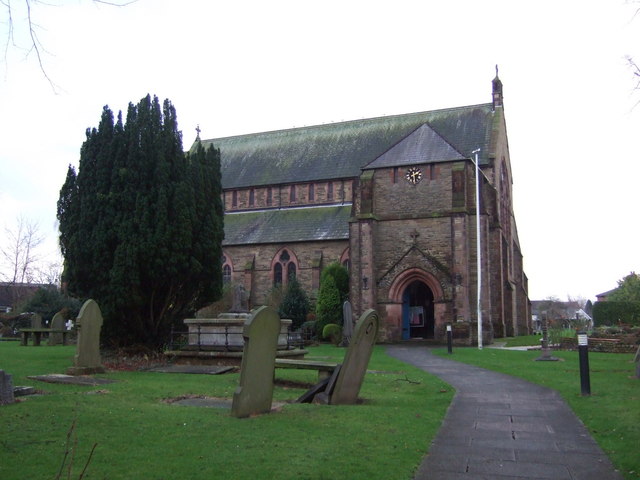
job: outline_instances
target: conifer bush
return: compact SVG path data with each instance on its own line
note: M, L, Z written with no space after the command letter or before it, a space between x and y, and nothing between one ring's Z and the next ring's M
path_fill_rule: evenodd
M306 293L302 288L300 284L295 278L291 278L288 282L282 302L278 308L278 312L281 318L292 319L292 329L298 329L306 321L309 310L309 299Z
M318 336L321 336L325 325L332 324L342 325L342 305L340 293L332 276L328 275L323 277L320 287L316 309L316 329Z

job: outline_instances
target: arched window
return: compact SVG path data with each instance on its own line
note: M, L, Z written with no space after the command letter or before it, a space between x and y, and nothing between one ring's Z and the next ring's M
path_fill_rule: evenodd
M295 263L291 262L290 261L287 265L287 280L295 279L296 277L296 267Z
M224 284L228 284L231 283L232 279L232 271L233 271L230 259L227 255L223 255L221 261L222 265L223 281Z
M282 249L275 257L272 263L273 279L273 285L275 286L282 285L283 286L287 284L290 279L296 278L298 269L297 260L293 254L286 249Z
M340 262L349 272L351 267L350 258L350 249L347 247L343 252L340 258Z
M283 284L282 265L281 263L276 263L274 266L274 280L273 282L274 286L281 285Z

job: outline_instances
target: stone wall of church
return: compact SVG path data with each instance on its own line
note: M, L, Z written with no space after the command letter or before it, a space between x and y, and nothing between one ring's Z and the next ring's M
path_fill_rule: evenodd
M226 211L234 211L312 205L319 205L352 202L354 183L352 179L340 179L342 180L323 181L284 185L275 185L251 187L223 191L223 203Z
M445 164L432 164L414 165L420 168L423 174L422 180L415 185L408 182L404 176L406 169L396 167L376 170L374 178L374 187L373 209L377 218L383 219L388 218L407 219L432 215L438 215L451 210L452 199L451 180L451 172L454 164L449 163Z
M246 291L250 293L250 307L262 305L274 286L274 263L278 261L282 250L286 249L289 254L290 262L294 262L296 269L296 276L305 291L311 296L316 297L318 288L321 269L332 262L340 262L349 246L348 241L323 241L288 244L269 244L263 245L229 246L223 247L223 254L227 259L232 269L231 282L244 284ZM286 284L286 273L282 281ZM284 272L288 271L284 265Z

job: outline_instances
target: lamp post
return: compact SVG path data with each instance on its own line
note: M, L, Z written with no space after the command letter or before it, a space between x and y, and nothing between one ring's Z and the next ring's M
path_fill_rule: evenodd
M480 199L480 172L478 160L478 153L480 152L480 148L479 148L471 152L474 156L475 172L475 189L476 211L476 237L477 277L477 321L478 349L482 350L483 346L482 335L482 327L481 292L482 282L481 267L482 263L481 250Z

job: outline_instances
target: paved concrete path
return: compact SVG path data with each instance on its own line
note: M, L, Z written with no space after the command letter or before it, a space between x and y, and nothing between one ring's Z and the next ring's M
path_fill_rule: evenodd
M456 394L449 408L443 424L415 476L415 480L467 480L471 479L512 480L556 479L561 480L623 480L621 474L617 472L581 422L573 413L557 392L514 377L467 365L434 355L424 346L389 346L387 352L392 356L434 374L455 388Z

